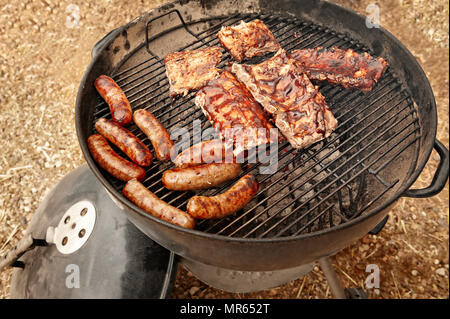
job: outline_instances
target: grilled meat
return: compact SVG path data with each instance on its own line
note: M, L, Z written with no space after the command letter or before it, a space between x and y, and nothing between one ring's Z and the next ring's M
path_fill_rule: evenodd
M215 129L219 132L220 138L225 140L225 147L234 147L234 155L241 154L243 150L249 149L264 144L268 144L272 142L270 132L273 127L259 104L255 101L250 93L243 84L239 83L235 77L229 71L222 71L219 76L213 79L205 86L196 93L195 104L200 107Z
M185 212L165 202L149 190L141 183L137 179L129 180L122 191L123 195L136 205L148 213L167 222L186 228L193 229L196 223L194 218Z
M174 52L166 55L164 60L166 68L166 73L169 80L171 96L181 95L186 95L189 90L197 89L203 86L211 79L217 75L218 71L216 65L220 62L222 55L220 47L210 47L190 51Z
M243 172L239 163L211 163L201 165L183 168L176 168L167 170L163 173L162 180L163 185L168 189L172 190L181 191L196 190L212 188L236 177Z
M123 152L135 163L141 166L146 167L151 165L153 160L153 156L151 152L143 142L127 129L112 121L104 118L99 118L95 124L95 128L99 134L103 136L113 144L117 146Z
M213 140L208 140L195 144L191 147L183 151L175 158L174 162L175 166L179 168L183 168L197 165L207 163L230 163L235 161L232 151L232 149L226 149L223 141L219 139L215 139Z
M192 217L200 219L209 219L222 218L237 212L243 208L253 197L258 192L259 185L254 176L249 173L238 180L234 185L224 192L218 195L210 197L204 196L194 196L189 199L187 206L187 211Z
M174 144L170 138L170 134L166 129L159 121L155 116L148 111L144 109L138 109L133 114L133 121L149 139L152 144L154 148L155 153L159 161L165 161L170 159Z
M111 147L105 138L99 134L93 134L88 139L88 145L90 153L96 162L105 170L118 179L124 181L128 181L134 178L140 181L145 180L145 170L141 167L119 156Z
M268 52L276 52L281 48L279 43L276 40L268 28L261 20L256 19L246 24L243 20L238 26L227 26L222 28L217 35L223 47L227 49L235 60L239 61L261 55Z
M375 58L365 52L361 54L357 53L350 49L344 50L334 47L329 49L321 47L311 49L293 50L290 55L299 71L305 73L312 80L326 80L331 83L335 84L339 84L347 88L357 88L367 92L372 89L388 67L387 63L382 57Z
M272 114L276 125L294 148L304 148L324 138L328 137L337 126L337 122L320 92L312 84L306 75L298 73L292 61L284 50L280 49L273 57L257 65L233 64L232 71L240 81L244 83L257 101L261 103L267 112Z
M105 75L101 75L95 80L94 85L98 92L107 103L109 107L112 116L112 120L120 125L125 126L131 123L132 117L132 111L131 106L125 94L121 88L117 84L113 79Z

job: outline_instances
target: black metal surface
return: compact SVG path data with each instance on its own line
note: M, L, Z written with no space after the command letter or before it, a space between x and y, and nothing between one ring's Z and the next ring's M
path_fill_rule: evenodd
M202 11L196 1L176 3L160 8L125 27L129 31L126 40L134 35L137 44L125 52L120 52L121 37L111 41L89 66L81 85L77 101L77 130L82 150L90 166L99 179L127 210L128 217L144 232L167 248L187 258L193 258L205 263L229 268L249 270L281 269L312 261L343 248L375 227L387 213L385 209L407 190L417 177L427 161L434 143L437 119L434 98L426 77L410 53L391 35L383 29L367 30L363 17L328 2L316 1L269 3L259 1L260 9L255 9L254 1L245 2L237 8L227 7L227 0L206 2L207 12ZM232 217L210 222L200 222L197 230L184 230L151 217L121 196L122 184L98 168L91 158L86 146L87 137L94 132L93 123L100 117L110 117L108 109L92 88L92 84L96 77L103 73L111 75L124 90L134 109L145 108L155 114L166 128L185 127L193 131L192 120L198 120L203 129L211 126L193 102L194 92L173 101L168 95L168 84L162 60L164 54L178 50L191 49L219 44L215 35L221 26L258 18L266 23L285 49L320 46L337 46L380 55L388 60L390 67L373 91L366 94L320 83L320 90L330 105L339 122L339 127L331 137L305 150L295 151L286 143L280 146L278 171L274 176L257 175L261 188L254 200L241 212ZM192 193L170 192L163 188L160 180L163 170L172 167L170 163L155 162L147 171L146 186L167 202L182 209ZM145 40L141 42L149 20L153 20L151 37L148 44L153 55L148 55ZM187 32L176 15L166 13L175 8L182 12L191 32ZM246 172L256 172L262 165L258 163L248 163ZM148 139L134 126L129 129L149 145ZM229 186L232 182L206 193L217 194ZM229 59L229 54L225 52L220 67L224 67ZM198 140L199 134L191 135L191 142Z
M130 223L86 165L84 165L65 176L46 197L33 217L26 233L38 238L45 238L48 227L57 225L67 209L77 202L83 200L90 200L96 208L97 217L93 232L84 246L74 253L66 255L61 254L53 244L46 247L37 247L25 253L19 260L24 269L14 269L10 292L12 298L55 298L59 299L74 298L166 298L170 293L176 271L176 259L173 253L160 246ZM79 268L79 288L67 285L68 279L72 284L71 277L74 273L74 266Z

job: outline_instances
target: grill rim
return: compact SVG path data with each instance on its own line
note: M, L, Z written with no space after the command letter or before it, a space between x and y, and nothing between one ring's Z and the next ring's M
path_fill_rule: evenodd
M112 197L126 207L131 211L173 230L185 232L191 235L204 238L230 242L245 243L266 243L287 242L316 237L344 230L372 217L381 212L391 205L407 191L416 180L427 163L434 147L434 141L436 137L437 127L437 112L435 98L430 83L423 70L409 50L387 30L380 26L379 30L385 34L389 39L402 49L414 66L421 73L419 75L423 78L426 86L424 90L429 91L431 97L429 101L433 110L429 115L432 124L429 129L433 139L433 143L429 143L428 147L423 146L424 135L421 136L418 145L419 149L423 148L423 157L421 162L419 157L415 161L416 167L410 176L405 178L397 192L374 209L366 211L366 213L339 225L313 232L292 236L265 238L253 238L233 237L204 232L200 230L183 228L164 221L147 213L126 199L104 176L93 159L87 147L87 135L85 137L82 129L83 123L81 116L81 102L85 85L89 85L87 79L93 68L101 57L101 52L111 44L122 31L144 20L151 19L153 13L157 13L157 9L163 9L164 5L149 11L125 25L118 28L121 32L112 32L114 36L102 42L102 47L97 49L97 53L91 60L82 77L76 99L75 116L77 136L83 155L91 170ZM338 8L365 20L365 17L353 11L341 6ZM422 130L421 122L419 121L420 129ZM405 86L410 94L409 87ZM181 3L178 0L173 3ZM420 112L416 113L420 118Z

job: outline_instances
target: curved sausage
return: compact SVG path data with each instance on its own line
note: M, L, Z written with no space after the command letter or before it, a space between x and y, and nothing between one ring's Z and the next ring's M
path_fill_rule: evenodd
M113 121L121 125L127 125L131 122L132 118L132 111L131 106L125 94L122 90L113 79L105 75L101 75L95 80L94 85L98 92L106 102L109 106Z
M171 223L186 228L194 229L195 225L195 220L185 212L180 210L177 208L170 205L159 198L150 191L136 179L128 181L123 190L123 195L139 207L154 216Z
M133 119L135 123L144 133L148 137L152 144L155 150L156 156L158 160L162 161L169 160L171 155L172 150L174 145L173 141L170 139L170 135L161 123L149 112L143 109L140 109L135 111L133 115Z
M214 163L212 164L207 164L184 168L175 168L164 172L162 178L162 182L167 189L181 191L205 189L214 187L238 176L242 172L241 165L234 163Z
M132 161L141 166L147 166L151 165L153 158L152 154L148 148L134 135L130 131L114 122L103 118L100 118L95 124L96 130L108 140L115 145L125 153Z
M95 161L105 170L118 179L124 181L128 181L135 178L141 181L145 179L145 170L141 167L119 156L110 146L105 138L99 134L93 134L88 139L88 147Z
M225 144L222 140L216 139L214 140L209 140L198 143L187 149L183 151L175 158L174 163L176 167L182 168L186 167L193 166L205 163L231 163L236 161L233 155L232 149L226 149Z
M200 196L193 196L188 202L187 207L187 211L192 217L200 219L208 219L221 218L232 214L240 210L248 203L258 190L258 184L254 176L250 174L247 174L237 181L233 186L223 193L212 197Z

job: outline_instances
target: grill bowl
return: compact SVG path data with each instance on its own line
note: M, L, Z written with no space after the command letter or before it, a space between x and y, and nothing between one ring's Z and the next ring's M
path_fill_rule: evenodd
M332 3L318 1L305 1L299 5L294 0L278 3L249 1L238 5L231 1L177 2L160 7L115 30L96 45L93 51L93 58L81 82L76 105L76 128L82 151L90 167L116 202L139 229L163 246L186 258L226 268L253 271L284 269L311 262L321 257L333 254L362 237L382 220L395 200L404 194L416 179L426 163L435 143L437 116L433 93L424 72L406 48L384 29L367 29L364 18ZM87 137L93 133L93 124L97 118L110 116L91 83L101 74L108 74L120 79L119 85L123 86L134 108L146 107L164 121L165 126L174 126L178 123L179 108L194 116L196 111L190 95L173 103L165 99L167 88L163 67L159 58L171 51L205 45L215 35L207 36L210 29L258 17L266 22L284 46L308 47L318 45L348 47L386 57L390 65L389 71L372 92L367 95L321 84L320 88L339 120L340 125L335 135L325 141L300 152L295 157L289 149L286 153L293 158L285 167L304 173L289 179L291 172L283 173L288 182L304 184L313 181L306 189L299 186L300 193L289 195L290 201L284 204L290 211L279 208L276 217L271 217L268 201L274 195L261 194L247 210L225 220L200 223L197 230L183 229L150 216L123 197L120 184L97 166L87 149ZM155 163L157 170L148 172L146 186L164 198L183 208L183 202L190 194L168 194L158 187L159 174L169 165ZM276 185L277 179L260 175L257 179ZM316 193L311 203L304 199L310 190ZM148 52L145 44L146 30L150 30ZM263 216L273 224L258 223L258 218ZM327 152L339 153L338 159L333 161ZM356 142L356 134L367 137ZM298 31L301 37L294 39L293 34ZM294 229L281 233L292 224ZM207 122L205 118L198 115L197 119ZM184 18L186 25L180 22L180 16ZM256 211L260 204L263 212ZM147 71L137 71L145 66ZM322 180L320 173L326 173ZM313 178L310 172L315 170Z

